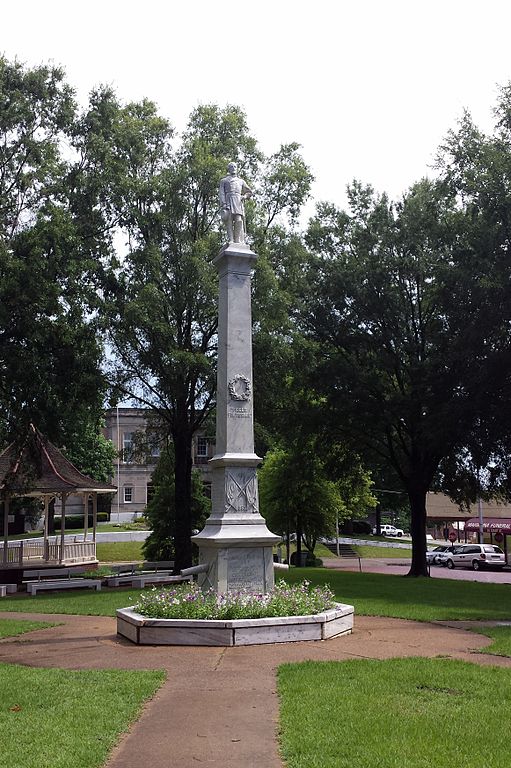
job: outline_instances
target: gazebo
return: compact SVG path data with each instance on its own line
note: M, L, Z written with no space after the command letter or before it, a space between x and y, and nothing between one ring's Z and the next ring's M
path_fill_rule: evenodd
M24 568L54 568L96 563L97 496L101 493L112 493L117 490L115 486L96 480L83 474L50 442L31 424L28 433L20 443L13 443L0 453L0 497L3 502L3 546L0 550L0 582L21 581ZM44 505L44 527L42 540L36 541L26 540L8 541L8 523L11 499L15 497L33 497L41 499ZM76 536L72 541L66 541L64 523L66 500L71 494L83 496L84 516L83 541ZM61 529L59 537L48 537L49 503L56 498L61 499ZM87 540L89 497L92 497L92 540Z

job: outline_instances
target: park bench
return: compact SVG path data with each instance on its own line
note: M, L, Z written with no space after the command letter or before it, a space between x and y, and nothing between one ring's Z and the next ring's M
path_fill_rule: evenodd
M170 574L174 566L174 561L143 561L142 563L138 562L113 564L109 568L114 572L115 576L136 575L147 572L165 573Z
M31 595L36 595L37 592L43 590L59 590L69 588L93 588L98 591L101 590L101 579L65 579L28 582L27 585L27 592Z
M130 575L124 575L108 576L103 579L108 587L118 587L124 585L130 585L136 588L142 588L149 583L153 584L158 583L177 583L185 581L191 581L191 577L171 575L163 572L145 573L138 572Z
M141 567L142 571L151 571L157 572L168 571L172 571L174 567L174 561L144 561Z
M69 579L73 576L75 577L84 570L83 566L78 567L64 568L57 568L53 569L49 568L43 569L31 569L23 572L23 579L33 580L36 579L40 582L41 578L50 577L54 577L62 579Z

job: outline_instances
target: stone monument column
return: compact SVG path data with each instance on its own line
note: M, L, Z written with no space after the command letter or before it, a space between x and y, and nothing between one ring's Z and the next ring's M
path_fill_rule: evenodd
M212 471L212 511L203 530L191 539L199 545L199 562L208 568L198 576L200 586L204 589L212 587L219 593L244 588L254 593L266 593L274 586L273 545L281 539L268 530L264 518L260 515L256 469L261 460L254 452L253 417L251 293L251 275L257 256L244 242L229 242L214 260L219 276L219 308L216 443L216 455L209 461Z

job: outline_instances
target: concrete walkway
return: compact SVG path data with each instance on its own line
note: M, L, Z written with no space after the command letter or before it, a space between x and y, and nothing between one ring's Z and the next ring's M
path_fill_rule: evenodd
M476 652L490 643L490 639L466 630L471 624L465 621L462 629L452 623L424 623L384 618L356 617L353 635L321 642L226 648L138 647L117 636L115 619L101 617L4 613L0 618L27 618L63 622L60 626L0 641L0 661L39 667L86 668L166 669L167 680L111 755L106 768L138 768L145 765L155 768L191 768L202 765L218 768L282 768L276 740L278 709L275 671L279 664L307 660L338 660L358 658L382 659L407 656L443 656L511 668L511 660Z

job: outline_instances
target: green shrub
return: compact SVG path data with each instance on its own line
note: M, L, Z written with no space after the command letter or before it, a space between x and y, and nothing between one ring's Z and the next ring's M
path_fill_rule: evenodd
M69 529L84 528L84 515L65 515L65 530ZM97 512L97 522L107 522L109 518L108 512ZM57 515L54 519L54 526L55 530L61 530L61 517ZM91 514L88 515L88 527L92 529L93 523L93 518Z

